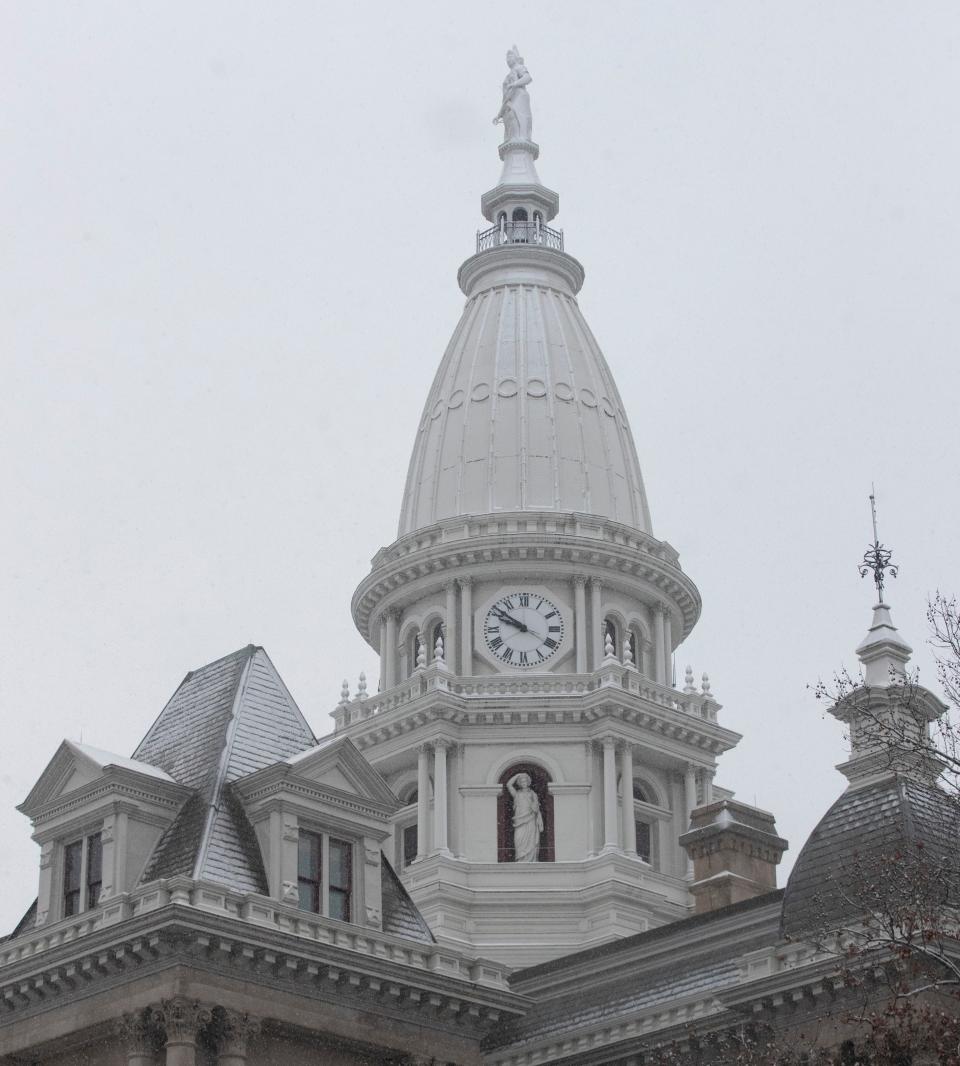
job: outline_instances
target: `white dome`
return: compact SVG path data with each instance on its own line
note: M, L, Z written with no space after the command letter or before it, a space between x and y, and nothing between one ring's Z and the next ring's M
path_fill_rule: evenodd
M580 311L575 297L584 276L579 263L565 253L540 247L513 245L481 252L462 265L459 281L469 298L428 395L411 458L399 526L399 537L447 518L501 512L534 511L580 512L606 518L653 533L635 447L624 410L609 368Z

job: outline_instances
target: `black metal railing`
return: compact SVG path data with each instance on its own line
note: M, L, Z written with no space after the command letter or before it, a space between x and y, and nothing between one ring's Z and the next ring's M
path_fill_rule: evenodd
M503 220L498 225L477 233L477 253L506 245L519 244L537 245L563 251L563 232L548 227L536 220L532 222L514 222Z

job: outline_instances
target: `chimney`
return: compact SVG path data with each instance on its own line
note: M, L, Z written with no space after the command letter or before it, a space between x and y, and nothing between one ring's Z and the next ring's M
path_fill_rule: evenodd
M774 816L769 812L726 798L697 808L692 812L690 829L680 837L680 842L693 862L694 878L690 889L695 899L695 913L704 913L776 890L776 868L789 843L777 835Z

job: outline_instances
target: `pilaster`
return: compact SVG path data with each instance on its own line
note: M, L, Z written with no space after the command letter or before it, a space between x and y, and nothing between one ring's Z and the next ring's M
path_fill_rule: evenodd
M588 633L586 615L586 598L585 594L586 578L581 575L575 575L573 579L574 595L574 637L576 653L576 671L584 674L587 670L587 659Z
M458 625L457 620L457 587L455 581L448 581L445 587L445 622L444 649L447 666L454 674L458 673L459 663L457 640Z
M603 624L602 601L602 581L593 577L590 581L591 609L591 617L590 622L592 635L591 646L591 670L598 670L603 659Z
M217 1066L244 1066L247 1062L248 1044L251 1038L260 1032L261 1026L260 1022L245 1012L226 1010L222 1012L218 1011L219 1031Z
M461 606L460 619L460 650L459 672L461 676L472 676L472 645L473 641L472 624L472 581L468 578L462 578L457 581L460 589Z

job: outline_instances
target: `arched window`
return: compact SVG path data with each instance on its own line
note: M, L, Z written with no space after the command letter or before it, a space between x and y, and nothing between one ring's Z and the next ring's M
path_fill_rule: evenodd
M512 221L517 222L528 222L528 214L525 208L521 207L516 207L512 213Z
M398 845L397 849L399 865L404 869L417 858L419 844L418 837L418 829L416 817L405 816L403 821L397 824ZM418 796L418 788L416 783L411 783L399 792L398 797L402 806L407 807L417 804Z
M438 640L442 638L444 642L444 660L448 655L448 651L445 646L446 642L443 623L437 622L433 627L431 633L431 642L428 651L428 658L431 662L435 660Z
M513 811L513 800L506 787L506 782L518 774L525 773L531 778L531 788L537 797L543 821L538 857L538 862L551 862L555 861L553 797L548 790L550 775L538 764L522 762L511 765L500 775L499 782L501 789L497 803L497 862L512 862L516 860L514 844Z
M635 808L637 803L649 804L656 803L656 798L641 784L634 780L632 789L634 805L635 846L639 858L652 865L654 861L653 839L656 822L646 813Z
M642 629L638 625L633 625L630 630L632 656L634 665L639 672L645 674L647 673L647 665L645 661L645 648L646 640Z

